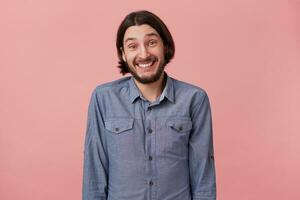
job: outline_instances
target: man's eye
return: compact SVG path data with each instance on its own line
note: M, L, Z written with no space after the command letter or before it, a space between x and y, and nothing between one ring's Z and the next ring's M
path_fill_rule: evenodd
M135 49L136 47L136 45L130 45L129 44L128 49Z
M154 40L150 40L152 41L149 41L149 46L155 46L157 43L158 42Z

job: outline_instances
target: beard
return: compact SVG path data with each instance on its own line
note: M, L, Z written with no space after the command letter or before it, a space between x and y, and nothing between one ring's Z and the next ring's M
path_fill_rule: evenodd
M157 71L153 75L146 77L141 77L137 74L135 70L128 66L127 62L126 64L127 68L130 74L139 82L145 84L149 84L155 82L160 78L164 71L165 67L165 63L162 62L158 67Z

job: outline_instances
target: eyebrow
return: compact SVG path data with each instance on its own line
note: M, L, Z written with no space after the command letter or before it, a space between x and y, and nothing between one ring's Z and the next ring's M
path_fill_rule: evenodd
M154 36L158 37L158 34L157 34L153 32L151 33L146 34L146 36ZM135 40L137 38L130 37L132 38L127 38L125 41L125 43L131 40Z

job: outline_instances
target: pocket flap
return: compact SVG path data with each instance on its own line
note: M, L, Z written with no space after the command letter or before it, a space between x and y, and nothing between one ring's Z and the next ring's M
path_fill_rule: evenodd
M167 125L179 132L184 132L188 131L192 129L192 121L190 120L183 120L177 119L173 119L168 121L167 120Z
M111 132L119 134L119 133L123 133L122 132L133 128L133 121L135 121L131 118L111 118L113 119L106 120L105 123L105 128Z

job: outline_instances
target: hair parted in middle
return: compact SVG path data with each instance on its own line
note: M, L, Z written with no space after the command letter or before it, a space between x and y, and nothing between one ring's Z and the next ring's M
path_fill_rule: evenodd
M146 24L150 26L154 29L155 29L162 39L164 45L165 51L165 65L169 63L172 58L174 57L175 51L175 45L172 36L167 27L164 23L159 17L154 14L150 12L145 10L140 10L142 11L136 11L131 13L127 15L121 23L118 29L116 42L116 46L118 54L119 62L118 68L120 68L120 72L123 76L124 75L129 72L128 68L127 63L123 61L122 57L123 41L126 30L131 26L141 25Z

